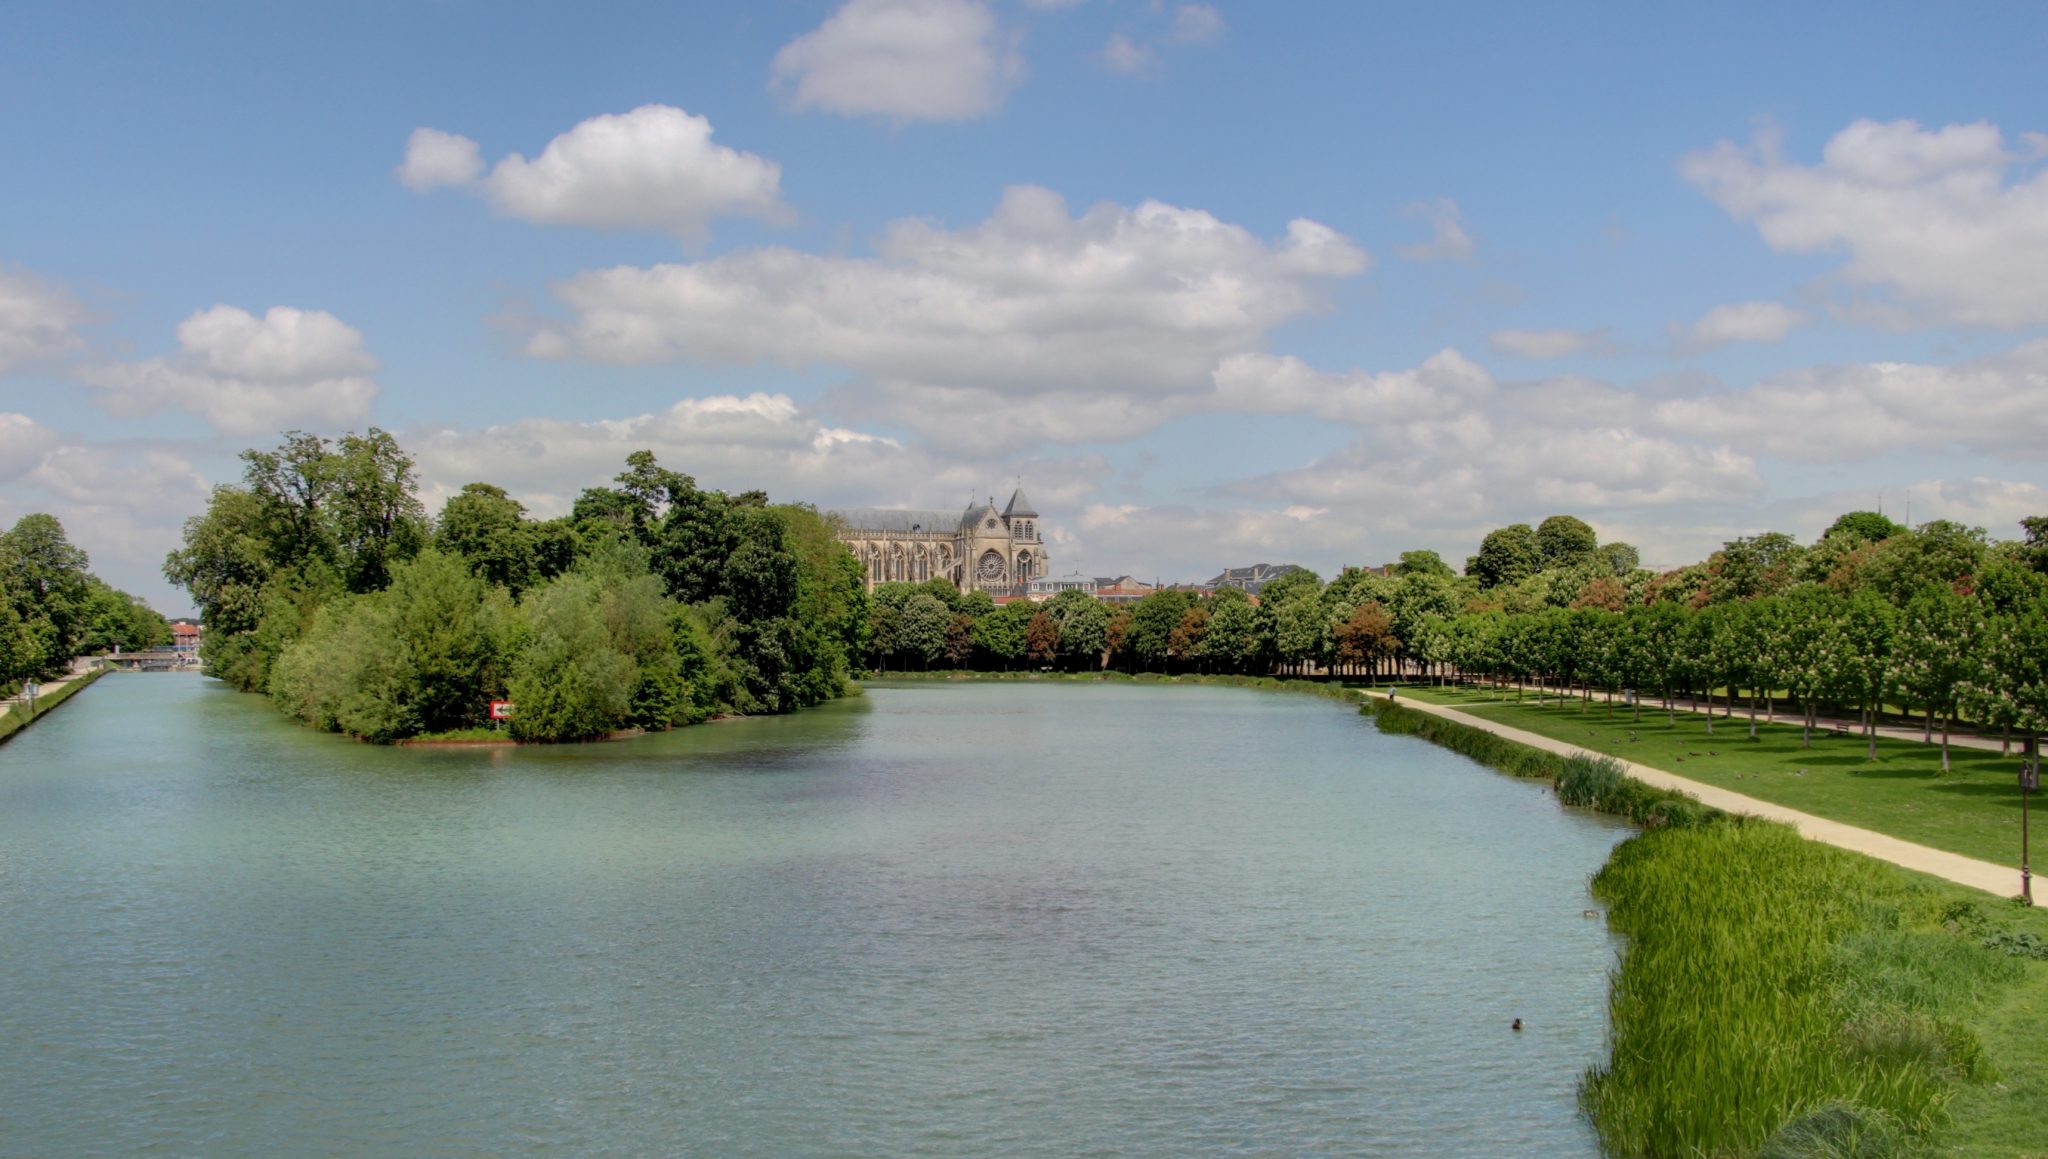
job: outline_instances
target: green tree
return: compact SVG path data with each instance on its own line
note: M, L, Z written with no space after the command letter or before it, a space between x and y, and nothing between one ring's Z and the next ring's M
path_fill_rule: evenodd
M535 533L525 517L525 508L499 487L484 483L469 483L445 503L439 518L434 539L437 546L464 559L473 572L488 582L506 588L514 597L540 579Z
M6 587L16 602L16 613L29 632L38 639L46 672L60 669L77 652L84 630L92 584L87 554L70 542L60 522L48 513L23 515L4 536L4 558L13 572Z
M1172 655L1172 633L1197 597L1187 591L1168 589L1153 592L1142 598L1131 611L1132 616L1126 646L1141 665L1151 668L1164 669Z
M1897 616L1892 606L1874 592L1861 590L1847 597L1840 611L1839 624L1843 645L1838 674L1844 691L1858 702L1867 744L1867 759L1877 760L1876 725L1889 683Z
M1597 551L1597 555L1614 577L1626 577L1640 567L1640 553L1635 546L1622 542L1612 542L1600 546Z
M525 616L525 641L513 665L509 688L514 707L512 734L522 739L546 741L582 740L602 736L623 727L630 715L638 675L631 659L616 650L603 612L603 586L589 575L568 574L529 592L520 604Z
M1400 577L1438 577L1448 580L1454 578L1456 573L1435 551L1415 550L1401 553L1394 573Z
M1232 672L1244 672L1263 665L1273 650L1273 632L1270 612L1263 605L1255 604L1239 589L1220 589L1210 602L1210 619L1204 645L1205 655L1219 667Z
M1542 550L1535 531L1526 524L1518 523L1492 531L1483 539L1478 552L1467 564L1466 574L1477 578L1482 589L1489 589L1515 583L1539 571L1542 563Z
M1060 652L1073 665L1092 669L1100 667L1107 649L1107 632L1110 616L1108 608L1085 592L1067 591L1054 596L1045 606L1059 630Z
M2023 559L2036 572L2048 574L2048 516L2032 516L2020 519L2023 532Z
M390 582L392 566L417 554L428 538L425 511L413 493L416 483L413 461L388 433L373 427L361 435L345 434L337 442L324 469L329 490L322 513L330 540L339 554L336 564L349 590L359 592L381 590Z
M1781 593L1796 580L1805 549L1789 535L1776 531L1730 541L1707 562L1709 596L1715 603Z
M1849 534L1868 543L1880 542L1907 529L1878 512L1868 511L1851 511L1838 516L1823 534L1823 539L1840 534Z
M1542 521L1535 530L1542 569L1584 566L1597 559L1598 540L1594 529L1582 520L1569 515L1554 515Z
M1027 637L1029 622L1038 609L1027 601L1012 601L977 619L973 632L974 641L986 656L1000 667L1010 668L1025 656L1028 642Z
M928 592L916 592L904 603L898 633L900 652L927 667L943 654L947 632L953 613L947 605Z
M1275 649L1281 661L1297 672L1306 671L1306 666L1320 661L1327 655L1329 647L1329 617L1319 600L1307 594L1301 595L1273 606Z
M1908 702L1922 707L1927 717L1922 740L1929 741L1937 714L1942 720L1942 772L1949 772L1948 739L1959 697L1974 674L1978 646L1985 630L1981 604L1938 585L1929 585L1907 603L1899 619L1895 635L1893 675L1895 685Z

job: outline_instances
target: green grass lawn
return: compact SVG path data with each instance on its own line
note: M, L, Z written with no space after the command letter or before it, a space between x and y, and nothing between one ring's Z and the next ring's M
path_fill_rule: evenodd
M1413 699L1421 702L1459 707L1474 704L1499 702L1505 699L1512 700L1515 694L1512 689L1506 690L1476 685L1417 685L1403 684L1398 686L1398 699ZM1375 689L1384 690L1385 685L1373 685Z
M1967 1018L1998 1074L1990 1081L1962 1086L1950 1108L1949 1124L1936 1135L1937 1154L1984 1159L2048 1155L2048 961L2026 961L2021 981L1987 996ZM2038 907L2025 911L1986 906L1998 921L2048 941L2048 913Z
M1866 739L1816 731L1811 749L1801 748L1801 729L1788 725L1760 725L1758 741L1747 740L1748 721L1742 716L1715 720L1711 736L1704 715L1679 712L1674 726L1651 702L1644 705L1640 722L1632 722L1626 706L1573 701L1536 708L1533 693L1522 703L1468 704L1438 699L1435 690L1403 690L1401 695L1463 707L1475 716L1571 743L1824 817L1988 861L2017 866L2020 857L2021 803L2017 780L2019 755L1952 747L1952 773L1940 774L1938 747L1880 738L1877 762L1866 761ZM2048 795L2036 794L2034 824L2048 830ZM2036 859L2048 867L2048 832L2042 834L2043 854ZM1469 702L1489 698L1467 694Z

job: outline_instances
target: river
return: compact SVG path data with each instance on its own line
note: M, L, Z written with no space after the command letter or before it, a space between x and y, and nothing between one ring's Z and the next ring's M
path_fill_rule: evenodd
M788 718L714 724L631 741L579 746L406 751L313 734L203 676L108 676L0 749L0 1153L51 1156L138 1152L211 1155L1185 1155L1190 1154L1597 1155L1574 1099L1579 1074L1602 1056L1606 978L1617 947L1587 909L1586 881L1626 830L1422 741L1381 735L1351 708L1320 698L1200 686L905 682Z

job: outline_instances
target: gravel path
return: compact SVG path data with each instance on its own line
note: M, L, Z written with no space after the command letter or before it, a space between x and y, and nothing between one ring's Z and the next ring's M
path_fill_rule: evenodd
M1654 786L1680 790L1715 808L1789 823L1808 838L1867 855L1913 870L2005 897L2016 896L2021 890L2020 870L1898 839L1878 832L1848 825L1689 779L1661 769L1621 760L1628 774ZM1450 708L1408 699L1398 703L1559 755L1601 755L1558 740L1500 724ZM1374 696L1384 698L1384 693L1370 692Z

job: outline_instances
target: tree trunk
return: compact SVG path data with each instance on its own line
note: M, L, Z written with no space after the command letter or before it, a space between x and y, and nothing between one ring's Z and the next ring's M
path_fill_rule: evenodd
M2009 757L2010 753L2011 733L2011 725L2008 721L2003 727L2001 741L2001 758Z
M1926 710L1923 734L1923 743L1931 743L1935 711L1933 706L1930 702Z
M1942 722L1941 747L1941 773L1946 776L1950 771L1949 748L1949 740L1953 718L1951 714L1944 714Z
M1863 710L1867 740L1867 760L1873 761L1877 760L1877 739L1874 716L1870 708L1866 703Z
M1712 689L1710 685L1706 691L1707 708L1706 715L1706 731L1708 736L1712 736L1714 727L1714 706Z
M1748 739L1752 741L1757 740L1757 712L1756 699L1752 688L1752 695L1747 700L1749 724Z
M1809 702L1802 715L1802 749L1811 748L1811 739L1812 723L1814 711L1812 706Z

